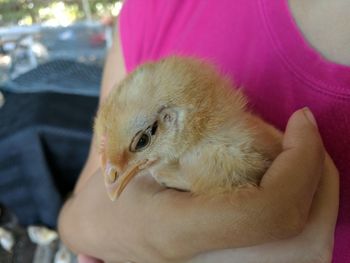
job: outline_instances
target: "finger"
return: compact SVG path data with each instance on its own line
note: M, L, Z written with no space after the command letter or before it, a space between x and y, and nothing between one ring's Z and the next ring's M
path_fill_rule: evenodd
M304 108L295 112L289 119L283 139L283 152L278 156L264 176L261 183L263 187L273 186L277 183L282 180L282 178L290 182L297 176L301 177L305 174L304 179L310 178L309 174L319 170L323 163L324 159L324 151L322 141L315 123L309 120L313 117L307 117L308 114L313 114L306 108ZM320 178L316 179L317 182Z
M283 139L283 151L275 160L264 176L261 183L261 187L265 189L276 198L285 198L285 202L297 202L294 200L300 200L299 206L304 209L307 214L322 173L324 161L324 150L322 141L313 116L309 109L305 108L295 112L289 119Z
M329 155L327 154L325 159L324 172L312 203L311 212L308 221L308 227L306 228L308 232L312 233L312 237L316 235L320 238L322 238L327 241L332 240L338 212L339 198L339 175L338 171ZM318 230L323 229L323 232Z

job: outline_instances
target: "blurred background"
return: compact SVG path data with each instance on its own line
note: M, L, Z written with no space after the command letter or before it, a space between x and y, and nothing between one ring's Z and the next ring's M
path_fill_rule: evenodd
M122 1L112 0L0 0L0 263L13 262L27 263L76 262L68 259L70 255L59 240L55 231L58 215L61 207L73 188L87 156L92 135L93 119L97 109L100 85L105 57L112 42L116 19L122 7ZM41 226L37 228L32 225Z
M0 0L0 82L15 78L24 73L46 62L61 59L67 59L88 64L99 65L103 64L104 57L106 53L106 49L111 45L113 20L119 13L122 5L121 1L97 0L63 0L58 1L36 0Z
M87 155L92 134L93 119L97 108L102 71L107 50L112 44L112 37L115 30L116 19L122 7L122 2L114 0L0 0L0 205L0 228L4 225L2 207L11 212L18 220L19 225L25 227L32 224L37 224L55 228L60 208L73 188Z

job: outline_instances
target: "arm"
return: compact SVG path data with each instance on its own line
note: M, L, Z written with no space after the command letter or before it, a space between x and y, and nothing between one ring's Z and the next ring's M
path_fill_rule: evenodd
M264 177L260 191L254 188L207 200L200 197L193 197L189 194L162 188L147 176L135 178L118 201L113 203L107 198L103 184L102 177L98 172L92 176L98 167L98 157L96 151L92 148L86 165L75 190L75 194L65 205L60 215L59 224L61 236L72 249L78 252L93 255L108 260L142 259L143 262L165 262L168 258L172 259L187 258L207 250L253 245L288 237L299 233L305 223L315 189L318 183L323 162L323 148L316 128L305 120L297 127L291 128L294 132L302 128L307 135L294 134L286 137L285 150ZM102 98L125 73L118 38L115 51L111 50L107 60L102 89ZM119 65L114 73L115 65Z

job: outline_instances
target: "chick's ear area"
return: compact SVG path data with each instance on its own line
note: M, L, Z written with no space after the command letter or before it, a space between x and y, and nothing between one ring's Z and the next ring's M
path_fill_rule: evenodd
M176 107L165 107L167 108L163 108L159 113L159 120L167 127L178 126L181 119L183 119L184 113L180 108Z

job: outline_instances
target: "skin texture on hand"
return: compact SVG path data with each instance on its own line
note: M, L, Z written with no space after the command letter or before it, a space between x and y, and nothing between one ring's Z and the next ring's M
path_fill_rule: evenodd
M334 229L336 222L338 207L338 194L339 186L337 169L328 155L326 157L325 166L321 181L315 196L309 217L306 225L302 232L296 237L257 246L235 249L222 250L214 252L204 253L188 261L187 263L209 263L213 262L228 263L238 262L253 263L312 263L330 263L332 257Z
M318 224L312 224L303 229L308 217L310 206L321 176L324 172L324 150L316 128L305 116L304 111L298 111L289 122L284 139L284 150L264 176L261 189L251 188L230 196L221 196L208 200L192 196L188 193L166 190L157 184L148 176L139 176L134 179L117 202L110 202L104 190L102 175L98 173L91 177L75 196L67 202L60 216L60 233L68 246L78 252L96 256L106 261L160 262L181 262L198 254L212 250L255 245L290 237L300 233L300 239L307 244L315 244L309 236L303 237L303 232L312 229L320 235L324 235L324 243L332 244L333 225L324 221L328 228ZM334 183L318 189L322 196L329 194L331 198L316 198L313 208L317 210L325 206L331 209L326 211L331 219L336 217L337 197L337 187ZM317 216L317 221L324 220L316 215L311 214L309 220ZM327 199L333 205L327 205ZM335 168L330 173L336 174Z

